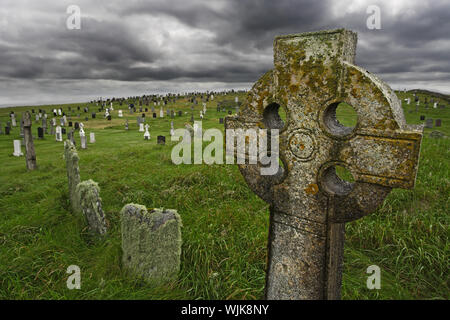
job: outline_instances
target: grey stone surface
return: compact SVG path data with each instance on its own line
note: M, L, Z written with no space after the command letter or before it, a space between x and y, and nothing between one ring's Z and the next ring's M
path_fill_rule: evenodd
M102 209L102 201L100 197L100 189L97 183L92 180L88 180L80 183L76 186L76 190L77 196L80 202L79 206L86 219L90 233L101 235L106 235L107 229L106 222L104 213Z
M176 210L170 210L154 209L149 212L145 206L134 204L126 204L121 212L121 222L122 244L123 255L122 262L124 267L137 277L142 278L151 283L158 284L176 279L180 268L181 244L182 246L181 231L182 224L181 219Z
M262 164L240 164L239 168L250 188L259 196L271 205L268 264L266 282L266 298L271 299L340 299L344 238L344 223L357 219L374 211L394 187L414 188L422 133L422 126L408 126L405 121L401 105L394 92L384 83L372 74L354 65L356 46L356 33L340 29L276 37L274 44L274 69L268 72L255 83L236 116L226 117L225 129L280 129L280 148L279 159L283 164L274 175L261 175ZM336 117L336 108L341 101L353 106L359 117L354 128L346 127L339 123ZM336 165L347 167L356 181L352 183L341 180L335 172ZM286 113L286 121L281 120L279 113L281 107Z
M80 207L78 194L75 189L80 182L80 174L78 162L79 162L79 157L75 145L69 140L64 141L64 154L66 162L67 173L68 181L68 186L71 208L74 213L78 213L82 212Z

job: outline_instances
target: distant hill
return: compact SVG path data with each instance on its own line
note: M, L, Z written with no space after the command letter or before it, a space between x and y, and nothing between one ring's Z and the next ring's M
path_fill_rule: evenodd
M412 89L414 90L409 90L406 92L417 93L426 94L434 97L443 99L450 103L450 95L440 93L427 90L421 89Z

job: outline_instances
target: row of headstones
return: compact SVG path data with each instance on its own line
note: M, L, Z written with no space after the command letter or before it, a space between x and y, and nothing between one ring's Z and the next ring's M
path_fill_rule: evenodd
M180 269L180 263L182 239L181 234L181 218L176 210L160 209L154 209L149 212L145 206L134 204L126 204L121 211L122 261L123 266L136 277L141 278L153 284L175 280ZM74 144L68 139L65 143L65 153L71 208L74 213L82 213L87 223L89 232L96 236L105 236L107 232L107 225L105 215L102 209L102 201L100 197L100 189L97 183L92 180L80 182L79 158Z
M426 119L424 115L420 116L420 118L421 121L425 121L425 128L433 128L433 124L434 120L431 118ZM436 119L435 122L435 127L441 127L442 125L442 120L440 119Z

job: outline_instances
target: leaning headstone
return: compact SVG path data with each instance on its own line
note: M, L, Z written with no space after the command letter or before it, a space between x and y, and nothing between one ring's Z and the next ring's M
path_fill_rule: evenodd
M238 166L248 185L257 195L270 204L270 223L265 298L287 300L310 299L340 299L345 231L345 223L357 219L374 211L384 200L393 188L413 188L416 178L423 127L407 125L404 119L401 104L392 89L372 74L354 65L356 50L356 33L342 29L276 37L274 43L274 69L263 76L254 84L237 116L226 118L225 122L227 145L241 138L226 132L251 129L259 136L260 144L265 148L268 143L260 126L271 130L270 157L267 149L260 152L259 159L251 164L246 161ZM359 118L354 128L341 125L336 118L336 110L341 100L351 101ZM355 178L354 184L339 178L335 170L336 165L346 166ZM284 123L277 114L281 104L287 114L302 115ZM238 160L251 159L254 154L248 147L236 154ZM227 157L236 157L234 150L227 150ZM282 127L281 140L278 132ZM279 165L280 158L284 165Z
M13 145L14 147L13 156L19 157L24 155L23 154L21 150L21 140L13 140Z
M441 119L436 119L435 122L435 126L437 127L441 127L442 122Z
M81 212L79 204L79 199L78 194L75 189L80 182L80 174L79 167L78 163L79 159L75 145L69 140L64 141L64 154L66 162L67 173L68 181L68 186L70 202L72 210L75 214Z
M97 183L92 180L88 180L80 183L76 186L76 191L77 197L79 201L79 207L81 211L84 215L86 219L88 226L89 231L94 234L101 235L106 235L107 230L106 222L104 213L102 209L102 201L100 197L100 189Z
M134 204L126 204L121 211L122 253L123 251L122 264L131 274L152 284L159 284L168 281L176 280L180 267L181 245L182 245L181 230L182 223L179 215L176 210L162 209L154 209L148 213L146 206Z
M24 113L22 118L23 122L24 130L24 139L26 154L26 161L27 169L29 170L33 170L37 168L36 157L36 156L33 139L31 128L32 126L32 122L30 113L28 111Z
M432 118L428 118L427 120L426 118L425 124L425 128L432 128L433 126L433 120Z

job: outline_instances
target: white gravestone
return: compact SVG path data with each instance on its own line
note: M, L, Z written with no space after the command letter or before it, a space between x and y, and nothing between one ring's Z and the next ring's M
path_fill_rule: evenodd
M174 134L174 130L173 121L171 121L171 125L170 134L172 137Z
M437 109L435 108L437 108L437 104L439 103L435 102L434 103L433 108Z
M164 116L163 108L161 108L160 111L160 118L163 118Z
M118 117L123 117L123 113L122 110L118 110Z
M90 134L90 143L92 144L96 142L95 138L95 134L96 133L92 132Z
M144 123L139 123L139 132L144 132Z
M148 130L149 129L149 125L147 124L146 123L145 128L144 139L146 140L150 140L150 134Z
M56 129L56 141L60 142L64 141L62 139L62 130L61 126L57 126Z
M23 156L23 154L21 150L21 140L15 140L13 141L14 145L14 150L13 155L17 157L22 156Z

